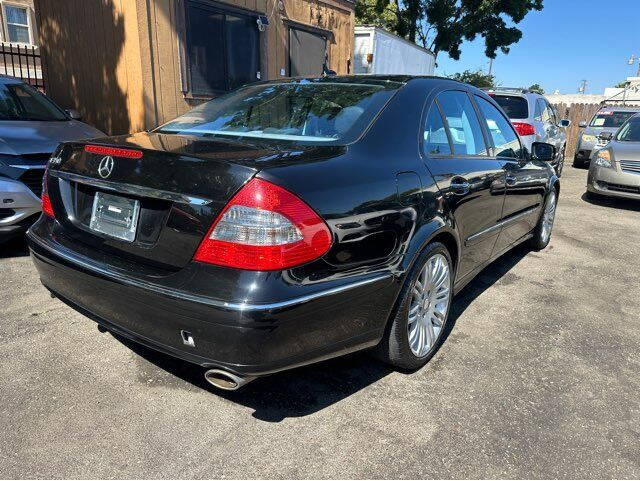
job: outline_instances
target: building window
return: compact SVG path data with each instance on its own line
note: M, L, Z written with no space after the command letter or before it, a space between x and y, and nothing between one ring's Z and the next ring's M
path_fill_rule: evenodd
M31 44L29 12L28 8L16 5L4 4L4 13L7 36L7 41L12 43Z
M259 32L255 16L239 11L229 10L194 0L189 0L186 4L186 17L185 21L186 35L186 75L188 79L187 92L196 97L212 97L221 92L231 90L244 84L254 82L260 78L260 66Z

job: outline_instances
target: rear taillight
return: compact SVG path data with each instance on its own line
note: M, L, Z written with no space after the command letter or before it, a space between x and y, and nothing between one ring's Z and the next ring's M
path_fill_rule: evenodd
M214 222L194 255L194 260L206 263L241 269L262 271L286 269L319 258L327 252L331 244L331 233L325 222L306 204L293 194L276 185L254 177L231 200Z
M516 130L520 136L535 135L535 129L533 125L527 123L519 122L513 122L513 125Z
M42 182L42 190L41 199L42 209L43 213L49 217L54 218L54 214L49 195L48 194L48 165L45 169L45 171Z

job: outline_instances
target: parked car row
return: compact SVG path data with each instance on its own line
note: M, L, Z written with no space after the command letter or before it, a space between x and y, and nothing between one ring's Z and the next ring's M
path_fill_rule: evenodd
M604 196L640 199L640 113L636 113L627 119L615 133L607 132L600 133L599 139L603 144L593 154L587 181L587 193L592 196Z
M588 165L594 152L605 145L608 141L607 135L600 139L600 135L604 133L611 134L615 134L628 118L640 111L640 107L609 106L605 106L599 109L589 122L582 122L578 125L584 129L578 138L575 151L573 164L577 167Z

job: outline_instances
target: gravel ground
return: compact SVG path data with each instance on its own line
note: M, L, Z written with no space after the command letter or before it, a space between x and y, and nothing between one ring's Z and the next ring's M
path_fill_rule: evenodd
M0 247L0 372L0 478L66 477L83 478L341 477L586 478L640 478L640 284L640 202L590 202L584 198L586 171L565 167L555 230L550 246L538 254L519 247L487 268L456 298L452 314L456 321L447 341L426 368L409 375L392 371L362 353L257 380L240 393L222 394L203 384L201 370L100 332L95 324L51 297L40 284L22 241Z

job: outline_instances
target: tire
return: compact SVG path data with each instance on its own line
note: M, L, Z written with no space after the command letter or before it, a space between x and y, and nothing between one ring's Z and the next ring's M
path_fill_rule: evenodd
M382 340L373 353L377 358L399 369L413 371L425 365L438 349L448 326L453 290L454 269L450 254L443 244L435 242L428 245L423 251L406 278L405 283L400 293L396 310L389 321ZM412 315L410 311L416 310ZM446 268L446 272L440 270Z
M557 192L554 188L548 195L542 212L539 220L533 232L533 236L529 242L531 247L535 250L542 250L549 244L553 227L553 226L557 204Z
M573 167L580 168L584 167L585 166L585 162L581 160L574 158L573 163Z
M556 174L559 179L562 175L562 174L565 158L565 147L564 145L561 152L561 156L559 159L558 165L556 173Z

